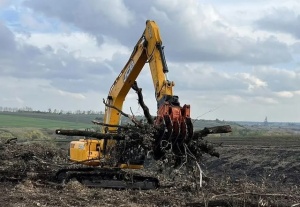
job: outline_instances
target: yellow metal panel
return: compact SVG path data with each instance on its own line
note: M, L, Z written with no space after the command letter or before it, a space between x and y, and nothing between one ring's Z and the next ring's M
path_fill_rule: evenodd
M103 141L101 140L80 140L78 141L72 141L70 144L70 159L74 161L79 162L87 161L97 159L98 161L101 155L101 147L103 150Z
M86 159L85 142L79 141L72 141L70 144L70 159L76 161L80 161L78 162L85 160L86 160Z

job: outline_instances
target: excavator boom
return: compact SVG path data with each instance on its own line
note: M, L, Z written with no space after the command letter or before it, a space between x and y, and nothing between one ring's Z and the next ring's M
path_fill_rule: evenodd
M169 71L167 66L161 39L159 28L154 21L147 20L145 30L135 46L131 55L125 66L111 87L106 102L107 105L116 107L117 109L121 109L126 96L146 63L149 63L157 104L157 114L154 125L161 128L161 132L156 137L154 153L154 159L160 159L164 154L161 149L165 143L172 143L173 151L178 154L184 141L191 139L193 132L193 127L190 116L190 106L188 105L180 106L179 100L178 96L173 96L173 90L174 82L167 79L167 74ZM118 110L110 107L106 107L105 112L104 123L110 125L119 125L121 115ZM118 129L117 127L107 127L102 131L105 133L116 133Z
M107 100L107 104L114 106L119 109L122 109L123 103L129 91L132 86L146 63L148 62L150 67L155 93L155 97L158 104L158 109L167 100L171 99L173 95L173 89L174 83L168 80L166 74L168 70L163 50L159 29L156 23L153 21L148 20L146 23L146 28L135 46L131 55L129 59L117 78L116 79L110 89ZM107 107L106 106L105 117L104 122L108 124L117 125L120 119L120 114L117 110ZM117 128L109 128L108 131L113 133Z

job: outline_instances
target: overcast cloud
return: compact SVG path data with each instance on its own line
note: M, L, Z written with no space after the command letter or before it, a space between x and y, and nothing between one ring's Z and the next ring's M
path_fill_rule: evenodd
M38 110L45 110L49 108L67 110L104 110L101 98L106 98L109 88L127 61L135 44L142 33L147 19L155 20L160 28L167 61L170 71L168 77L175 82L175 94L179 95L181 104L189 103L192 107L192 116L205 119L212 119L262 121L267 116L270 121L281 121L300 122L300 66L299 62L300 46L300 4L297 0L279 1L259 1L243 2L235 0L218 1L178 0L154 0L133 1L115 0L111 1L97 0L54 0L50 1L34 0L8 0L0 2L0 106L19 107L28 106ZM137 79L143 89L145 100L153 114L157 113L153 88L148 65ZM136 102L136 96L132 91L125 100L124 111L128 111L131 105L135 113L142 113Z
M299 39L300 37L300 11L296 12L291 9L285 8L274 8L263 17L256 22L259 28L264 30L268 30L277 32L281 32L290 34Z

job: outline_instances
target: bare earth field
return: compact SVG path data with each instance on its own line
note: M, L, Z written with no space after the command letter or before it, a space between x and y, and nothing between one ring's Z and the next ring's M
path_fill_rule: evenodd
M0 204L7 207L38 206L156 206L294 206L300 206L300 137L273 137L231 138L207 138L214 143L223 143L223 145L217 148L221 155L220 159L204 156L201 167L206 177L202 188L199 188L199 179L193 179L189 172L178 172L174 177L174 171L169 175L158 172L154 168L141 171L140 173L155 175L161 180L161 186L156 190L141 191L137 190L119 190L87 188L76 181L72 181L64 186L53 184L51 177L56 170L67 165L66 155L67 151L56 147L55 144L41 143L23 144L7 143L1 138L0 151Z

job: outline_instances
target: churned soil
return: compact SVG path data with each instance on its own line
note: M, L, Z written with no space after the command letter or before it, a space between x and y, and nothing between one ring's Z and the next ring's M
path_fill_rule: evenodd
M211 139L215 144L224 143L216 149L221 154L220 158L211 157L207 155L203 156L203 161L200 166L202 171L203 181L200 188L200 176L193 176L201 173L167 169L158 171L153 164L147 164L147 169L137 171L138 173L157 177L160 181L160 188L153 190L121 190L90 188L84 186L75 180L61 186L53 181L53 176L57 170L71 165L67 159L67 149L59 148L56 144L47 142L31 143L19 143L15 140L9 140L0 139L0 204L7 207L48 206L155 206L295 206L300 206L300 137L294 137L292 144L279 144L266 138L263 143L253 142L248 139L227 140ZM294 144L299 142L299 146Z

